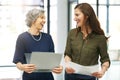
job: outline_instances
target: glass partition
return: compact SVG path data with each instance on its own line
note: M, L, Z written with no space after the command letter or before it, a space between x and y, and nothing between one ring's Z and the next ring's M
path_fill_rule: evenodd
M12 62L16 41L18 34L27 30L27 27L25 23L25 18L26 12L29 12L27 11L33 8L38 8L43 7L43 3L41 2L41 3L40 5L40 1L43 1L44 0L34 0L36 1L32 0L0 0L0 5L1 3L0 10L0 38L1 36L0 45L1 45L0 48L0 55L1 53L0 59L0 63L1 67L3 65L15 65Z

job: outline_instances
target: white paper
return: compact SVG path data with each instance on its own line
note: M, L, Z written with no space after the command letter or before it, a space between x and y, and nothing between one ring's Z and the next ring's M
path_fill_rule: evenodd
M68 62L67 64L68 66L66 67L70 67L74 69L76 71L73 73L79 74L90 75L95 72L98 72L99 70L99 65L87 66L80 65L73 62Z

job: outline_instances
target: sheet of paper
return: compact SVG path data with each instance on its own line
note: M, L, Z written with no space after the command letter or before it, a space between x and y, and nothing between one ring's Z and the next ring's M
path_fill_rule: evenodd
M91 75L92 73L100 71L99 70L99 65L87 66L80 65L73 62L69 62L68 64L67 62L68 67L70 67L74 69L76 71L74 73L87 75Z

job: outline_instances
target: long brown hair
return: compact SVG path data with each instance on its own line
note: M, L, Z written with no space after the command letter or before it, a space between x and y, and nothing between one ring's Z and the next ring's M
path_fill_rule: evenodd
M100 35L105 35L103 30L101 29L100 24L98 20L97 16L96 16L94 11L90 4L86 3L80 3L82 4L77 4L74 9L78 9L86 16L84 17L88 17L85 24L86 25L90 26L90 28L91 28L93 33ZM78 30L79 31L80 31L79 27ZM85 28L87 29L87 27ZM89 30L87 30L87 31L88 31Z

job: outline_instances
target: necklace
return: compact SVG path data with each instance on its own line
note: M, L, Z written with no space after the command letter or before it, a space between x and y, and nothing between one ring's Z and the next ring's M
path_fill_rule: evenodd
M32 36L33 40L38 41L40 41L42 36L42 32L39 36L39 38L37 40L31 33L30 35Z

